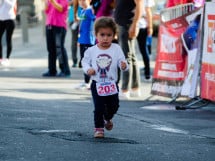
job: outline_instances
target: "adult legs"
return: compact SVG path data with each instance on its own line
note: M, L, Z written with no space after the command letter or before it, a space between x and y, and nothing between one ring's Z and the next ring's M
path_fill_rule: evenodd
M54 27L55 31L55 37L56 51L57 57L59 61L59 65L62 73L66 75L70 75L70 71L69 67L68 58L66 50L64 46L66 33L66 29L62 27Z
M5 30L5 21L0 21L0 59L2 59L3 55L3 54L2 51L3 53L2 40L3 34Z
M15 24L14 20L7 20L6 23L6 37L7 49L7 53L6 57L8 60L11 54L12 48L12 38L13 32L15 28Z
M129 86L131 85L131 88L134 89L139 88L140 84L140 77L139 70L136 58L135 51L135 40L133 39L129 39L128 34L128 32L129 26L119 26L119 42L120 46L121 46L129 65L129 70L122 73L122 91L125 92L129 90Z
M57 72L56 67L56 60L57 56L56 58L55 44L55 40L54 31L52 26L46 26L46 40L48 55L48 72L49 74L54 76L54 74L55 76Z
M147 30L146 28L144 29L140 29L139 33L137 37L137 40L138 44L143 60L145 66L145 70L144 73L145 71L144 75L145 73L145 78L148 79L150 78L150 61L149 54L146 42L147 40Z
M77 27L77 28L73 30L72 28L71 31L71 48L72 54L73 66L75 67L76 66L78 62L77 53L77 47L78 35L79 31L78 33L79 27ZM72 23L71 24L72 26Z

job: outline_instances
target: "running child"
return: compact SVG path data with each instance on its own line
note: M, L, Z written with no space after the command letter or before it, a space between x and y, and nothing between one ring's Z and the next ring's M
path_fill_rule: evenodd
M91 92L94 104L94 127L95 125L94 134L95 138L104 138L104 128L107 130L112 130L113 126L112 120L114 115L118 111L119 105L119 99L118 94L119 90L117 82L118 77L117 73L118 67L123 71L128 70L128 65L123 52L121 48L118 44L112 42L115 36L117 31L117 27L115 21L110 17L99 17L95 22L94 28L97 41L97 44L93 46L88 48L85 52L82 61L82 67L85 73L90 76L92 81L91 86Z

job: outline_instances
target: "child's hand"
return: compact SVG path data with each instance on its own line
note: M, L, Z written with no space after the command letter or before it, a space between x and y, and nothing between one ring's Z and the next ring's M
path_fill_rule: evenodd
M95 70L92 68L90 68L87 72L88 75L90 76L95 75Z
M127 63L123 61L121 61L121 69L124 70L127 68Z

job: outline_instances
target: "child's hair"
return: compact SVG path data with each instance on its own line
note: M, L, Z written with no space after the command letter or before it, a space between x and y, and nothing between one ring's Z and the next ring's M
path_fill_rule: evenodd
M101 16L103 17L100 17L96 20L94 25L95 35L98 33L100 28L108 28L112 29L114 35L116 35L117 31L117 26L113 18L109 17Z

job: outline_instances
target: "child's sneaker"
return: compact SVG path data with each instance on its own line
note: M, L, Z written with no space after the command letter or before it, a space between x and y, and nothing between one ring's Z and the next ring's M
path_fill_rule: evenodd
M102 128L95 128L94 133L94 137L97 138L104 138L104 129Z
M113 123L112 120L106 121L108 120L105 120L105 124L104 125L105 129L110 131L110 129L111 131L113 127Z

